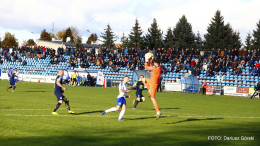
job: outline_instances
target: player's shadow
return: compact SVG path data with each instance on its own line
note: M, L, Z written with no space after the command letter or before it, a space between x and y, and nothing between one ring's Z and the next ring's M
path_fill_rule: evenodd
M179 108L160 108L160 110L164 110L175 109L181 109ZM154 109L153 108L153 110L154 110Z
M81 115L95 113L100 113L100 114L104 111L91 111L87 112L77 113L74 115Z
M166 123L169 124L176 124L186 122L198 121L209 120L220 120L224 118L210 118L202 119L188 118L188 119L176 122L170 123Z
M130 118L126 120L138 120L151 119L156 119L156 116L152 116L150 117L146 117L134 118ZM161 118L174 117L178 117L176 116L162 116L164 115L160 116L160 120Z
M45 91L18 91L21 92L47 92Z

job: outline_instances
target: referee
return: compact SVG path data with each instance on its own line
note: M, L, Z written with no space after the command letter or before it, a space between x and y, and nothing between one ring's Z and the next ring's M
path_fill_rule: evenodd
M75 88L77 80L77 77L76 70L72 76L72 84Z
M206 89L207 83L205 79L202 85L203 91L202 95L204 95L205 94L206 96Z

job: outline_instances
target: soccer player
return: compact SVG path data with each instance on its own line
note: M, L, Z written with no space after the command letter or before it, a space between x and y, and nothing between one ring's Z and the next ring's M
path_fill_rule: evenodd
M135 83L132 87L128 88L130 89L134 87L136 87L136 96L137 100L134 100L133 104L134 104L133 110L134 109L136 109L136 105L137 106L139 102L144 102L145 101L145 97L142 95L142 91L144 88L144 83L142 82L143 78L143 75L140 75L140 77L137 83Z
M75 88L77 80L77 75L75 71L74 74L72 76L72 84Z
M11 74L10 78L9 83L10 81L10 87L7 87L7 92L8 90L8 89L13 88L12 91L13 93L14 91L16 86L15 85L15 79L14 79L16 75L16 71L15 71Z
M123 121L123 119L122 118L126 110L126 102L125 98L130 98L133 96L131 95L128 96L125 94L130 93L130 90L127 90L127 88L125 84L129 81L129 77L127 76L125 76L123 82L120 83L119 88L119 94L117 98L117 102L116 107L113 107L109 109L102 112L101 115L103 115L109 112L118 111L119 111L121 107L122 109L119 115L118 121Z
M14 71L13 71L11 67L8 72L9 82L10 80L10 78Z
M16 89L16 85L18 81L19 75L19 71L18 73L17 68L15 68L15 70L16 74L14 78L15 83L15 87Z
M54 115L58 115L57 111L56 113L57 110L63 102L64 101L66 106L69 113L70 114L74 114L76 113L70 110L69 101L64 95L62 95L66 89L67 88L62 85L62 78L64 73L63 70L59 70L58 73L58 77L57 75L54 87L54 94L56 95L58 102L55 108L52 113Z
M151 75L150 79L143 78L143 82L144 84L150 92L150 94L151 100L155 109L157 113L157 117L156 120L158 120L162 113L159 110L158 104L155 99L155 96L156 90L158 86L159 77L161 76L161 69L159 65L160 65L160 61L159 60L155 60L154 62L154 66L153 67L149 67L149 60L151 60L151 58L145 58L145 69L149 70L150 72L151 70Z

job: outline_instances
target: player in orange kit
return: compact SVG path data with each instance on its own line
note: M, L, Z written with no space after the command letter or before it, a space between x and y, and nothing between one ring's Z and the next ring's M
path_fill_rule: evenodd
M157 113L157 117L156 120L158 120L162 113L159 110L158 104L157 103L155 99L155 95L158 85L159 78L161 75L161 70L160 65L159 67L160 62L159 60L155 60L154 62L154 66L153 67L149 67L150 63L148 62L153 58L145 58L145 69L149 70L150 72L151 70L151 74L150 79L143 78L143 81L146 87L150 92L150 94L151 100L155 109Z

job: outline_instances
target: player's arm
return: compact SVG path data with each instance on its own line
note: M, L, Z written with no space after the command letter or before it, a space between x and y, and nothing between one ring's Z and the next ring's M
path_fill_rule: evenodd
M129 89L131 89L137 86L136 85L135 83L133 86L129 87Z
M60 79L57 79L56 84L63 89L66 90L66 87L62 86L61 82L60 84Z
M126 96L126 98L132 98L132 95L128 95L130 96Z
M126 93L130 93L130 90L120 90L120 92Z
M145 69L149 70L150 71L154 70L153 69L153 68L154 67L150 68L148 63L150 62L145 62Z

